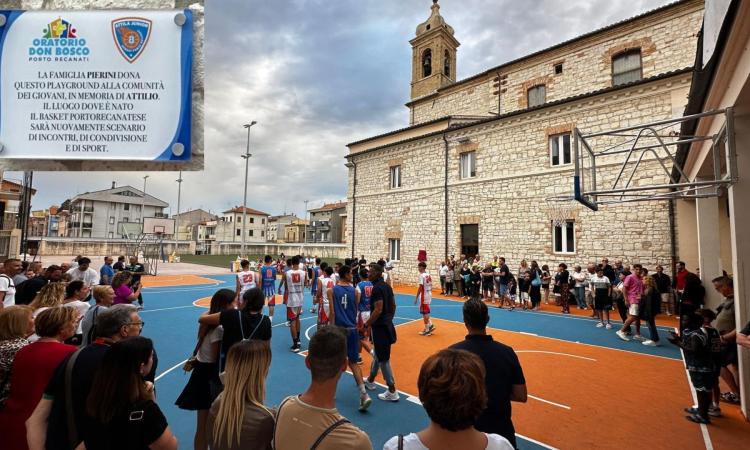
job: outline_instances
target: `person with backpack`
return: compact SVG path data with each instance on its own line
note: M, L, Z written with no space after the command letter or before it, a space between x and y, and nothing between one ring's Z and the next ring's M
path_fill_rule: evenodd
M355 426L336 410L336 397L337 385L342 375L347 369L347 338L342 329L332 325L326 325L317 330L310 341L305 363L311 374L311 383L304 393L285 398L277 408L276 419L273 441L273 449L280 450L313 449L318 450L372 450L372 445L367 434Z
M16 304L20 304L27 305L31 303L39 291L46 285L51 282L59 282L62 278L63 272L61 267L56 265L49 265L42 274L24 281L16 286L16 293L15 300Z

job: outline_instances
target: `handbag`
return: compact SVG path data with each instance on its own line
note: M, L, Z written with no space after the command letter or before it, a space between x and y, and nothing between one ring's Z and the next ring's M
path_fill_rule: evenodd
M191 357L186 360L182 367L183 371L188 372L192 371L194 369L198 362L197 358L197 354L205 338L208 333L207 333L200 337L195 347Z
M531 285L535 287L537 287L541 286L542 282L538 272L536 272L535 277L531 282Z

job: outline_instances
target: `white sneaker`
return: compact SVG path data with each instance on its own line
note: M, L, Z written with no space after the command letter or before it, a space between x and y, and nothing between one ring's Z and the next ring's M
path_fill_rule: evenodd
M395 402L399 401L400 397L398 393L399 392L391 392L387 390L383 393L377 395L380 400L387 401Z
M605 327L607 329L611 329L612 327L611 323L607 323Z
M600 322L596 324L597 329L598 328L600 328L604 327L604 323Z
M617 336L621 339L625 341L630 341L630 339L625 333L620 330L619 329L616 333Z
M372 402L371 398L366 394L361 394L360 397L359 411L362 412L366 411L370 406Z
M367 381L368 380L364 380L364 384L366 389L369 390L376 390L378 386L377 385L376 383Z
M634 336L633 337L634 340L642 341L646 341L647 339L641 335L639 334Z
M659 343L649 339L642 342L643 345L648 346L655 347L659 346Z

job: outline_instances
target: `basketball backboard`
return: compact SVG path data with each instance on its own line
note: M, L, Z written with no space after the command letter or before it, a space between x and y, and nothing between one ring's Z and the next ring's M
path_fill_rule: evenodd
M130 237L140 235L142 232L142 225L137 222L120 222L118 225L118 231L121 236Z
M143 234L160 234L164 236L172 236L175 232L175 220L167 218L145 217L143 219Z

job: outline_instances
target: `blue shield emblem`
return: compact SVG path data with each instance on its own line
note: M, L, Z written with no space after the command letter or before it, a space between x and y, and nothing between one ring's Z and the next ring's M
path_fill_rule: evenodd
M112 31L114 40L117 48L122 55L129 63L133 63L141 54L145 48L150 37L150 33L152 24L151 20L135 17L117 19L112 21Z

